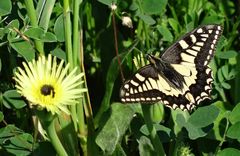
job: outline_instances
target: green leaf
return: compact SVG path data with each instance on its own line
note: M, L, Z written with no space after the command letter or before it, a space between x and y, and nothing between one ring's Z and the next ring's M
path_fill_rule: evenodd
M161 141L164 142L168 142L175 137L172 132L171 129L159 124L154 124L154 126L159 136ZM147 135L151 135L150 134L146 125L143 125L140 129L140 130L143 134L149 136Z
M188 124L192 124L193 125L197 128L205 127L213 123L214 121L217 117L219 113L219 109L216 106L212 105L208 105L210 106L200 107L190 116L190 117L187 122Z
M195 13L196 11L196 13L201 12L203 5L203 1L201 0L197 0L199 1L188 1L188 13L191 15Z
M115 103L111 105L111 114L109 118L106 122L105 124L100 131L96 138L96 142L101 149L105 152L111 155L114 151L117 145L121 140L126 131L129 126L135 112L133 108L135 106L133 105L124 105L120 103Z
M221 70L218 70L217 72L217 76L219 77L217 77L220 83L224 81L224 78Z
M0 129L0 142L1 148L2 148L8 152L13 154L16 155L22 156L29 155L32 153L33 147L33 137L29 134L25 133L21 130L13 125L8 125L5 127Z
M1 33L5 33L7 34L7 38L9 42L16 40L16 38L20 38L16 36L21 36L22 38L21 34L22 36L22 33L19 29L19 25L20 25L19 21L15 19L15 20L10 21L10 23L8 23L8 24L5 28L5 30Z
M40 40L44 42L56 42L57 40L56 36L52 33L48 32L46 32L41 28L29 28L28 30L24 32L24 35L28 36L30 38L37 39L35 40Z
M41 41L46 42L56 42L57 40L56 36L52 33L50 32L46 32L42 37L41 39L40 37Z
M174 125L174 134L177 134L181 132L182 131L182 127L185 126L187 120L190 116L188 112L187 111L183 111L179 109L173 110L172 108L171 110L171 114Z
M11 108L20 109L26 106L26 104L22 99L21 95L15 90L9 90L5 92L4 91L3 98L3 102L4 106L10 109Z
M11 0L1 0L0 3L0 16L4 16L10 13L11 13L12 7Z
M5 28L0 28L0 39L2 40L5 35L9 32L9 29ZM6 42L2 42L1 40L0 45L1 46Z
M142 156L152 156L157 154L154 152L154 149L150 139L145 136L141 136L139 140L138 141L139 145L138 147L139 151L139 155Z
M187 129L188 133L190 139L194 140L201 137L206 136L211 127L207 127L207 130L203 130L202 128L197 128L190 124L187 124L185 128Z
M234 124L240 121L240 103L238 103L233 109L229 116L229 121L233 124Z
M198 138L201 137L206 136L208 132L212 129L214 120L216 119L219 113L219 109L215 106L213 105L209 105L211 106L202 107L198 108L189 118L187 122L183 125L187 130L189 135L189 138L193 140Z
M221 141L223 139L223 135L225 132L225 127L228 119L227 119L229 115L230 111L228 111L232 108L228 108L229 106L229 104L227 104L221 101L217 101L211 105L215 105L220 111L219 115L218 116L214 121L214 126L211 132L210 133L209 135L208 133L208 138L213 139L211 140L216 140Z
M14 28L19 29L19 25L20 25L19 21L16 19L14 20L12 20L7 26L7 28L12 29Z
M41 28L36 28L32 27L30 28L24 32L24 36L25 35L29 37L35 39L40 40L40 37L41 39L44 33L45 33L43 29Z
M216 55L218 58L225 59L234 58L239 54L237 52L233 50L230 50L228 51L216 53Z
M24 133L23 134L17 135L13 137L10 138L8 143L4 145L5 149L10 153L20 156L26 156L32 153L33 139L33 138L30 134Z
M129 10L134 11L138 11L139 7L138 3L136 1L132 1L132 4L130 5Z
M237 139L240 143L240 122L238 122L234 124L228 129L226 136L233 139Z
M186 122L186 118L182 115L184 114L177 114L176 117L176 123L181 127L185 127L187 123Z
M65 61L66 62L67 62L66 58L66 54L61 48L58 48L54 49L54 50L50 52L53 56L57 56L56 57L61 59Z
M16 135L22 134L24 132L13 125L8 125L5 127L0 129L0 145L3 145L5 141L10 139L12 137Z
M163 14L166 8L167 2L167 0L143 0L142 3L143 12L146 14L152 15L155 14Z
M122 144L117 144L117 146L113 154L111 155L116 156L127 156L122 146L120 145Z
M54 32L56 35L57 40L60 42L64 42L65 40L65 34L63 30L64 30L64 21L63 14L61 14L57 19L54 25Z
M202 22L200 23L203 24L210 24L214 23L217 24L221 24L222 23L222 19L223 21L224 19L218 15L213 15L209 16L205 16Z
M3 113L0 111L0 122L3 121L4 117Z
M179 22L173 18L169 18L168 21L170 25L175 32L179 33L180 28L179 27Z
M166 26L162 26L158 25L157 28L160 33L163 37L162 40L165 41L172 42L173 41L173 37L171 33L167 27Z
M239 156L240 154L240 150L233 148L226 148L221 151L217 153L217 156Z
M195 11L190 14L185 14L184 17L183 17L186 24L186 31L189 31L187 32L191 31L194 27L194 19L195 19L197 15Z
M150 25L154 25L156 22L151 16L147 15L140 14L138 15L140 18L141 19L147 24Z
M221 82L221 86L226 89L231 89L231 85L225 82Z
M11 47L16 51L27 61L32 61L30 60L34 59L35 55L35 51L33 47L29 42L23 40L21 41L14 41L10 42Z
M229 73L228 78L228 80L230 80L234 78L235 78L238 73L239 72L235 69L237 68L233 68Z
M228 73L229 75L229 65L225 65L220 68L225 79L228 79L229 78Z
M218 53L224 53L226 52L222 52L221 49L224 49L222 48L228 45L227 38L223 36L222 35L219 39L216 49L216 55L217 57Z

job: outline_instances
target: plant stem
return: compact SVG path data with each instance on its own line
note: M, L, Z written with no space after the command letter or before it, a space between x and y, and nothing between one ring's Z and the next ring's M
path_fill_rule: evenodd
M56 118L54 118L53 120L44 125L47 127L45 129L51 142L59 156L68 156L68 155L65 150L60 141L56 133L55 126L54 122Z
M77 111L78 119L78 124L80 136L80 142L84 155L99 155L98 152L98 148L95 142L95 128L93 120L93 115L90 98L89 93L90 92L85 92L84 95L84 100L79 103ZM76 25L75 24L79 24L80 27L78 31L78 29L74 28L74 36L76 33L77 37L76 37L77 42L73 40L74 47L78 45L78 47L77 51L74 51L74 57L78 55L79 61L78 59L80 66L80 71L84 73L84 86L82 87L88 88L87 83L84 65L84 60L83 41L81 18L80 20L80 24L76 22L79 18L79 15L78 18L74 17L74 27ZM82 0L76 0L76 5L82 4ZM74 14L78 12L79 12L79 6L74 12ZM80 10L80 19L83 12L84 11ZM86 119L87 124L87 128L86 130L85 120L83 119ZM73 39L75 40L75 36ZM76 52L80 52L79 54ZM88 5L88 2L87 4L84 5Z
M86 137L87 133L85 124L85 119L84 115L83 106L84 100L81 100L79 104L77 104L77 111L78 123L79 137L80 141L80 145L82 149L83 153L83 155L87 155L87 135Z
M79 47L79 8L80 0L74 0L73 3L73 47L72 45L73 49L72 53L73 55L73 62L72 62L74 67L77 66L78 57L78 52L80 48ZM71 113L75 129L77 132L77 117L78 117L77 113L76 106L72 105L74 106L71 106ZM79 123L82 125L80 126L84 126L84 120L83 123ZM78 107L79 109L83 109L83 107ZM83 117L83 114L80 114L81 117ZM84 111L79 111L79 113L83 112ZM79 59L81 59L80 57ZM80 70L79 72L81 72ZM84 131L83 133L85 133Z
M150 107L152 106L145 104L140 105L142 106L143 116L149 132L150 133L150 137L154 148L156 152L159 156L164 156L166 155L163 148L162 144L157 134L157 132L154 126L153 127L153 122L152 122L150 113L151 111Z
M28 17L29 15L30 21L32 26L36 28L38 27L38 24L36 12L34 7L33 2L32 0L24 0L26 6ZM36 48L41 55L44 55L44 51L43 44L42 42L38 40L34 40L34 41Z
M63 0L63 9L64 21L65 41L66 49L67 59L70 64L70 69L72 70L74 66L72 65L74 65L73 58L72 46L71 31L71 26L70 11L70 7L69 0Z
M112 20L113 24L114 36L114 42L116 55L118 62L120 72L122 83L123 83L125 78L124 77L123 72L121 66L121 62L118 50L118 44L117 35L117 31L115 17L115 12L113 9L112 14Z
M70 7L69 0L63 0L63 10L64 20L65 42L66 48L67 60L69 64L70 62L70 70L72 70L73 69L75 65L73 59L72 43L71 34L72 34L71 29L70 11ZM71 114L74 125L75 131L77 128L77 121L76 106L70 106Z
M229 127L229 122L228 119L226 125L225 129L222 140L221 141L216 149L215 154L216 156L217 154L221 148L224 142L225 142L226 136L227 131Z
M82 72L81 63L82 65L83 59L83 52L82 33L81 20L79 17L80 14L80 17L82 12L79 12L80 5L82 2L82 0L76 0L74 1L73 2L73 45L73 60L74 66L77 65L81 66L80 67L80 71L78 72ZM78 121L77 126L79 126L75 128L78 128L79 132L80 143L83 153L84 156L88 155L87 146L87 131L85 123L84 110L83 112L84 106L83 108L84 102L84 100L79 100L81 101L77 104L76 111L76 118L75 116L71 116L73 117L73 122ZM81 87L85 87L84 85ZM73 108L72 111L74 111ZM90 128L89 125L88 128Z
M79 18L79 13L80 15L79 11L80 5L82 2L82 0L74 0L73 3L73 52L74 66L78 64L78 58L81 59L83 58L79 58L80 45L80 41L79 39L80 37L79 38L81 31L80 33L79 24L81 28L81 20Z

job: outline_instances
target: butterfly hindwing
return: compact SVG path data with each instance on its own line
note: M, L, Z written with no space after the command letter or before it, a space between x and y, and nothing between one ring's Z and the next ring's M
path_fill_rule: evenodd
M212 88L212 72L208 65L214 54L217 42L222 32L221 26L217 25L207 25L195 29L184 36L165 51L160 58L150 55L149 55L148 59L151 63L139 69L130 79L125 82L120 90L120 97L122 102L127 103L134 102L149 103L153 103L160 101L166 105L174 109L179 108L183 110L191 110L202 101L205 99L210 99L210 95Z
M212 87L211 85L212 81L210 68L207 67L197 74L198 79L196 80L196 84L189 87L189 90L182 94L172 91L176 89L167 84L168 82L161 78L159 79L157 72L151 65L147 65L139 70L131 79L125 82L120 91L121 102L129 102L153 103L160 101L167 106L175 109L180 108L183 110L190 110L196 106L193 104L198 104L205 99L209 99Z

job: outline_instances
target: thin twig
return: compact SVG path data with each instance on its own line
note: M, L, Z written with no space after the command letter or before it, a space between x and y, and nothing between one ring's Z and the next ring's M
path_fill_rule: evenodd
M115 13L116 12L112 11L112 20L113 24L114 36L115 50L119 66L120 73L121 75L121 79L123 83L125 79L123 73L121 65L121 62L118 50L118 44L117 35L117 31L115 17Z

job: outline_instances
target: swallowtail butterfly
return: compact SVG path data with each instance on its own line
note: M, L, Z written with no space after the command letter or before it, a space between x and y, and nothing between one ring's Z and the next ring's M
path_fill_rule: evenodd
M120 90L120 98L123 103L134 103L138 102L145 103L154 103L160 101L167 106L175 109L179 108L182 110L187 110L191 111L198 104L205 99L210 99L210 95L212 88L212 71L208 65L214 54L217 42L223 31L221 25L204 25L206 26L201 26L193 30L185 35L166 50L159 58L148 54L147 59L149 60L150 64L141 68L128 80L124 83Z

